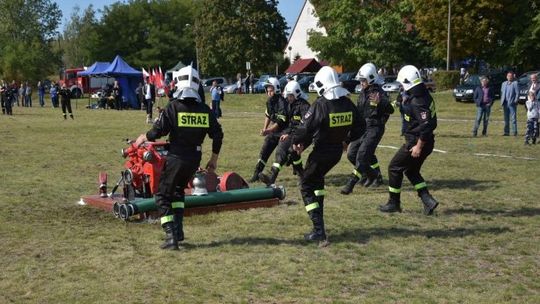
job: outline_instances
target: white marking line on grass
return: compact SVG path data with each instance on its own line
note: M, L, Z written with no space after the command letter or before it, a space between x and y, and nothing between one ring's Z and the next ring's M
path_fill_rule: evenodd
M475 153L472 155L479 156L495 157L504 158L516 159L529 160L536 160L536 158L526 157L519 157L506 155L502 155L483 153Z
M537 158L527 157L511 156L507 155L503 155L484 153L473 153L472 155L476 156L487 157L491 157L506 158L511 159L530 160L537 160ZM394 146L384 145L378 145L378 147L383 148L387 148L395 150L398 150L399 148ZM448 152L443 150L435 149L433 151L438 153L447 154Z
M394 146L380 145L378 145L378 147L385 148L393 149L394 150L398 150L399 148ZM432 150L435 152L446 154L447 152L447 151L436 149Z

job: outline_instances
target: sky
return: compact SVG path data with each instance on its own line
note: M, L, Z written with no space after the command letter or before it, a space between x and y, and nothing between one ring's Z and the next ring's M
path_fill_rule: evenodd
M91 4L93 5L96 10L103 8L106 5L110 5L118 0L80 0L76 1L70 0L56 0L59 6L63 13L62 24L58 31L63 32L63 24L65 24L67 20L72 13L74 6L77 5L83 10ZM281 14L282 14L291 30L294 25L302 7L304 0L280 0L279 3L278 8Z

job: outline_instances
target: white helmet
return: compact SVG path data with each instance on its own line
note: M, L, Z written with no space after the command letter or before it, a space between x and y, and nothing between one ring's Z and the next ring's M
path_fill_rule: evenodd
M264 88L266 89L266 87L271 86L275 87L274 88L274 92L277 94L281 93L281 89L280 86L279 81L277 78L273 77L269 77L264 84Z
M191 65L180 69L178 72L176 87L177 87L177 91L174 97L178 99L183 100L186 98L194 98L201 101L198 91L200 83L199 75L197 71Z
M340 97L348 95L349 93L346 89L341 86L337 72L332 68L327 66L323 66L318 72L315 76L314 81L314 85L318 95L323 96L328 100L339 99Z
M300 98L307 99L307 97L302 90L298 82L293 80L288 82L284 89L283 95L285 98L289 95L294 95L295 98L298 99Z
M366 63L360 68L356 77L356 80L359 80L366 79L369 85L374 84L383 84L383 80L378 74L376 66L372 63Z
M402 67L398 74L397 79L397 81L401 83L402 84L405 91L407 91L414 87L423 82L420 73L416 67L412 65L409 65Z

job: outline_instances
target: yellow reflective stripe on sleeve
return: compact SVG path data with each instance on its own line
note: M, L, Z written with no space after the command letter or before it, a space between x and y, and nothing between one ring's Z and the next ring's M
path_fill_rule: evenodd
M362 176L360 172L355 169L353 170L353 174L359 178L363 177Z
M410 121L410 116L406 114L404 114L404 118L407 122Z
M294 163L292 164L297 165L302 164L302 159L300 159L292 162Z
M389 187L389 192L394 193L395 193L399 194L401 191L401 189L397 188Z
M419 183L415 185L414 186L415 190L419 190L427 187L427 184L424 182L420 182L422 183Z
M430 107L431 116L433 117L436 113L436 105L434 100L432 100Z
M286 121L286 119L285 115L277 115L277 117L279 120Z
M305 206L307 212L311 211L315 209L319 208L319 204L320 203L316 202Z
M374 102L370 102L370 106L375 107L377 107L378 104Z
M320 190L315 190L314 192L315 196L325 196L326 194L326 190L322 189Z
M178 115L178 127L200 128L209 128L209 114L207 113L195 113L179 112Z
M268 110L265 110L265 115L268 116L269 116Z
M293 115L293 120L298 121L302 120L301 119L301 116L299 116L295 115L294 117Z
M183 202L173 202L172 204L172 208L174 209L181 208L185 208L185 203Z
M379 163L374 163L376 164L372 164L370 167L373 169L379 168L380 167Z
M173 222L174 218L173 215L168 215L170 216L165 216L161 217L161 225L162 225L166 223Z
M329 116L329 126L332 127L336 127L347 126L352 125L352 111L348 112L336 113L330 113Z
M272 167L274 167L279 170L281 170L282 167L281 164L277 163L273 163Z

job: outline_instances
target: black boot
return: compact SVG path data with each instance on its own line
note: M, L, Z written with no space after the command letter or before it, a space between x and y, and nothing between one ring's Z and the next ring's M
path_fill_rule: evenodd
M392 199L388 199L390 200L384 205L380 205L378 209L382 212L390 213L397 212L402 212L402 210L400 206L400 201L396 201Z
M259 175L263 170L265 166L261 161L262 160L259 160L255 168L253 175L249 181L248 182L252 183L258 181L259 181Z
M174 222L168 222L162 225L163 229L164 230L166 235L164 243L160 246L161 249L168 250L177 250L179 249L175 233L174 232Z
M384 184L383 179L381 172L377 172L377 174L370 186L371 187L378 187Z
M424 214L427 215L432 215L434 210L436 209L439 203L426 191L420 195L420 197L423 203L424 207Z
M377 175L373 172L366 174L367 176L366 182L362 185L366 188L376 184L377 180Z
M313 228L312 231L304 235L304 239L307 241L319 241L321 242L326 241L327 238L325 232L323 216L321 208L316 209L308 212L308 213L313 224Z
M275 180L276 180L279 173L279 169L275 168L277 167L272 166L271 169L270 175L265 174L261 172L258 176L260 181L267 185L268 186L275 184Z
M184 241L183 222L183 214L176 214L174 220L174 232L177 242L181 242Z
M352 193L353 189L358 181L359 181L359 178L355 175L354 175L348 179L347 183L340 191L341 194L347 195L351 193Z

